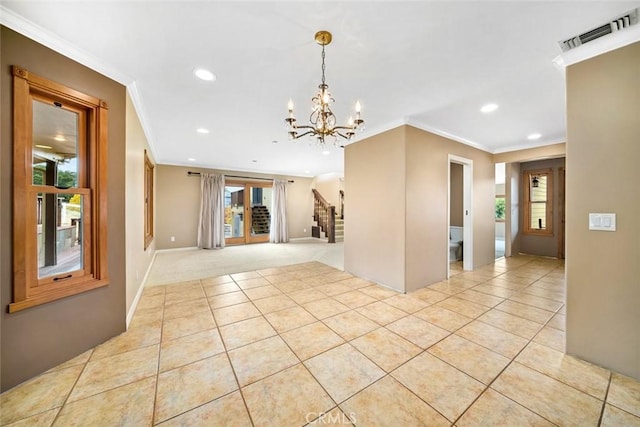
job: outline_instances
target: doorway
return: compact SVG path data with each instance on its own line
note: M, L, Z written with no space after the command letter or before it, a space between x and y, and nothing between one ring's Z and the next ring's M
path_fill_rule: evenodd
M473 211L472 207L473 193L473 160L449 154L448 159L448 192L447 215L447 258L447 278L451 276L450 261L450 256L452 251L450 250L451 236L452 183L451 176L452 165L462 165L462 240L461 244L462 258L462 269L466 271L473 271Z
M237 244L269 242L270 229L271 207L273 191L271 183L262 183L235 181L226 181L225 186L225 243L230 245Z

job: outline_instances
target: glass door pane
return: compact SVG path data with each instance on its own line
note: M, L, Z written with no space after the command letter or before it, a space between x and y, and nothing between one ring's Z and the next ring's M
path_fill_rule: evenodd
M245 187L238 185L227 185L225 188L225 238L231 243L235 242L238 243L244 242L244 197Z
M250 187L249 188L251 213L251 225L250 232L252 237L261 236L269 238L270 228L272 192L273 191L271 187Z

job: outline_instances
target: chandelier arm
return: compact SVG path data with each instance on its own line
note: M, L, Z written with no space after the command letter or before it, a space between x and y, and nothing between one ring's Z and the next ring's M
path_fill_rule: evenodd
M309 131L303 133L295 136L295 137L293 138L298 139L302 137L310 134L314 134L315 132L313 130L309 130Z

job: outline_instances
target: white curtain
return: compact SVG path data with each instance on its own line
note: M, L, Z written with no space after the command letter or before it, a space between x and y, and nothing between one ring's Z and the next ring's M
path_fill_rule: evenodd
M224 198L225 182L224 175L218 174L201 173L201 203L198 233L198 247L203 249L222 248L225 246L224 224Z
M274 180L273 187L273 193L271 213L270 232L270 242L275 243L284 243L289 241L287 217L286 207L287 203L287 181L279 180Z

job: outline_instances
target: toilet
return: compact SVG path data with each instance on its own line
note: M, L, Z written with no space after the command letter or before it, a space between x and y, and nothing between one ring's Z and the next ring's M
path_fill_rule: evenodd
M463 232L463 227L455 226L450 226L449 254L449 261L453 262L462 260L462 254Z

